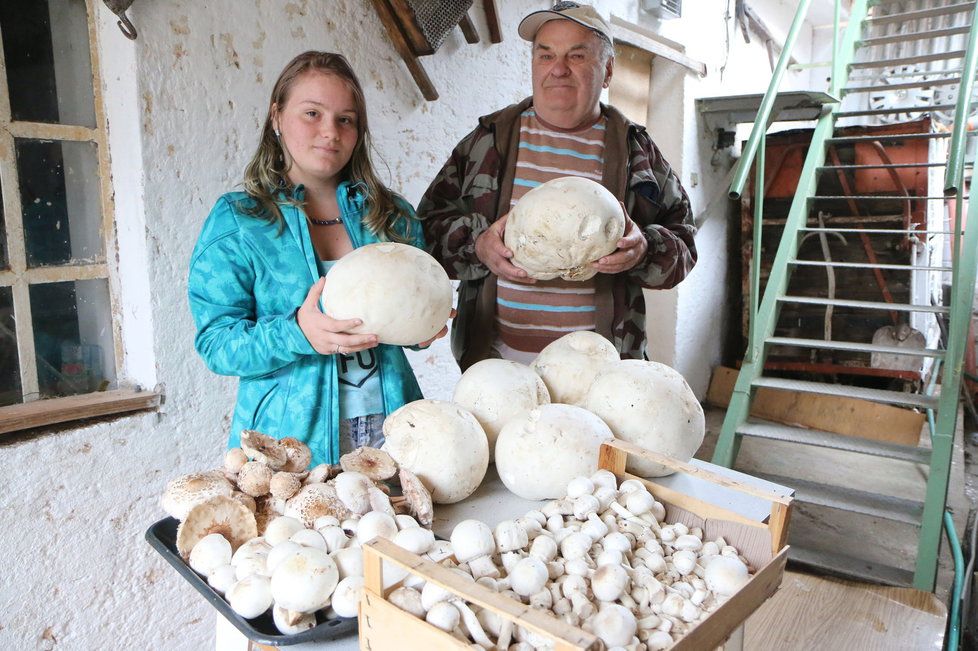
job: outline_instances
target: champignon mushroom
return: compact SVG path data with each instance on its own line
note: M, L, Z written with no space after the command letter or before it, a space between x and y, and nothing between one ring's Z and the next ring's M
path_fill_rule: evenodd
M177 535L177 550L186 561L194 546L204 537L213 533L220 533L230 544L233 551L250 539L257 537L257 527L255 517L244 505L230 497L218 496L199 504L191 509L178 528Z
M244 464L249 460L246 453L240 448L236 447L229 449L226 453L224 459L224 471L233 475L236 475Z
M294 553L280 562L272 574L270 585L272 596L276 604L290 611L302 613L310 613L325 607L329 602L330 597L338 582L338 570L334 562L325 551L313 548L303 548L298 552Z
M220 533L211 533L200 539L193 547L189 556L188 563L192 569L205 576L209 576L218 567L230 564L232 553L231 544Z
M247 619L252 619L258 617L270 608L273 602L269 578L264 576L255 574L244 578L238 581L227 590L226 597L232 609L237 614Z
M332 516L341 521L349 517L351 513L337 495L337 489L329 484L307 484L298 493L287 501L285 507L285 514L300 520L306 527L311 528L317 519L324 516Z
M161 497L161 506L168 515L178 520L184 520L193 507L214 497L221 496L231 496L234 488L221 471L208 471L192 473L178 477L168 482Z
M388 453L376 448L361 447L341 457L340 464L344 472L358 472L375 481L381 481L389 479L397 473L398 469L396 462Z
M433 521L433 506L431 493L417 476L403 467L399 472L399 478L403 494L406 499L410 509L410 513L415 517L420 524L426 527L430 527Z
M294 635L310 629L316 627L316 618L314 614L310 613L304 613L296 618L293 613L277 605L273 606L273 621L277 629L284 635Z

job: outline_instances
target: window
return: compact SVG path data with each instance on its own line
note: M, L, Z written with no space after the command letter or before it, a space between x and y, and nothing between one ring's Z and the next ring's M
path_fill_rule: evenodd
M90 395L85 404L108 402L120 397L117 373L121 359L121 342L113 282L109 261L115 251L113 214L104 119L97 75L97 56L93 44L94 0L36 0L0 3L0 196L0 433L4 432L3 413L54 413L66 402L46 399ZM33 419L27 427L71 418ZM111 413L87 410L82 417Z

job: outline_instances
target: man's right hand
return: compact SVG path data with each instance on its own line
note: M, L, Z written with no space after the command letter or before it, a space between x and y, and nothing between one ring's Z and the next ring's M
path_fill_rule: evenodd
M349 330L362 324L360 319L337 320L322 313L317 306L326 280L324 276L311 287L305 300L298 310L296 316L299 327L308 341L317 352L324 355L331 354L350 354L377 346L379 342L375 334L348 334Z
M514 282L532 284L536 281L529 277L526 271L517 267L510 262L513 252L506 247L503 240L508 213L493 224L475 240L475 251L478 258L495 276Z

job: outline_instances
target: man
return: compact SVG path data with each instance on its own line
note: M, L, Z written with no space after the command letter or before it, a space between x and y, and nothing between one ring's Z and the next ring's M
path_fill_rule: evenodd
M559 1L549 10L532 12L519 24L518 35L532 43L532 97L479 119L479 125L457 145L451 156L423 196L418 211L430 249L452 277L460 280L458 310L452 333L453 352L463 371L481 358L498 357L529 363L544 346L572 330L594 330L614 343L623 358L645 358L645 305L642 288L667 289L679 283L695 265L694 228L687 196L678 179L642 127L628 121L617 109L600 103L600 92L610 84L615 60L610 27L591 6ZM614 252L593 264L599 273L590 282L534 281L509 261L513 253L502 243L507 215L522 195L544 181L573 174L599 181L623 203L627 227Z

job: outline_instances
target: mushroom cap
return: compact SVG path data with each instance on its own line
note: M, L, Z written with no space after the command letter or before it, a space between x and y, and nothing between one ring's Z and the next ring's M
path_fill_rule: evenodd
M433 520L433 506L431 494L417 475L403 467L399 472L399 477L403 495L407 500L411 513L422 526L431 527Z
M225 455L224 462L224 470L229 473L236 474L245 463L249 460L246 453L240 448L236 447L228 450Z
M286 502L285 515L299 519L309 528L313 527L317 518L324 516L332 516L341 521L349 517L351 512L338 497L336 489L331 484L310 484L305 486L293 497Z
M370 511L372 507L370 503L370 489L375 487L373 482L365 474L355 471L343 471L333 481L338 499L353 513L361 515Z
M269 493L270 481L275 472L264 461L250 461L243 465L238 474L237 481L239 490L253 497L261 497Z
M278 445L285 450L287 459L285 464L281 470L292 473L300 473L307 470L311 461L312 455L309 447L294 437L286 437L278 440Z
M204 537L213 533L219 533L230 543L232 551L258 535L255 516L244 505L230 497L218 496L204 502L192 508L178 528L177 535L177 550L186 561L192 549Z
M274 470L280 470L285 466L288 460L287 448L281 445L279 441L269 436L253 430L243 430L240 437L241 447L252 460L263 462Z
M193 507L214 497L221 496L231 496L234 490L233 486L225 477L222 470L196 472L180 476L168 482L161 497L161 506L167 514L178 520L184 520Z
M343 471L352 471L360 473L375 481L387 480L395 475L398 469L396 462L388 453L376 448L361 447L341 457L340 462Z
M275 498L286 499L293 497L300 489L302 485L301 482L296 475L285 471L279 471L274 473L269 483L269 491Z
M547 344L530 366L543 380L549 392L551 402L585 407L589 388L598 374L607 364L620 361L620 356L614 344L595 332L589 331L575 331Z
M272 574L271 581L271 592L276 604L288 610L299 612L313 612L325 607L329 602L330 597L339 580L337 565L324 550L312 548L302 548L299 552L293 553L279 563Z

